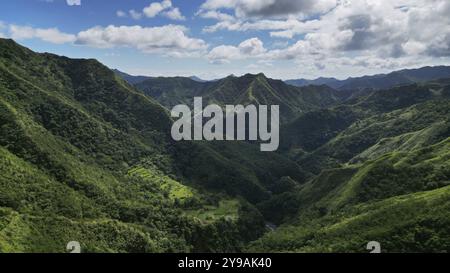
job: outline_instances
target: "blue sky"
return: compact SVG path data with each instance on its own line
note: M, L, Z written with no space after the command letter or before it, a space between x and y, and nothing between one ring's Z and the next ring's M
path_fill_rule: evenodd
M11 38L36 51L50 52L75 58L95 58L112 68L117 68L128 73L155 76L187 76L196 75L202 78L211 79L233 74L257 73L262 72L271 77L284 79L305 77L334 76L340 78L391 71L398 69L434 65L450 64L450 23L449 19L450 5L447 0L377 0L259 0L162 0L158 1L130 0L6 0L1 2L0 15L0 36Z

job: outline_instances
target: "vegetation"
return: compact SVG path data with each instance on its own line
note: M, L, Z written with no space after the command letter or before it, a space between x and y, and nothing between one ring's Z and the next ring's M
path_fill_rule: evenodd
M325 86L312 86L301 88L288 85L279 80L268 79L265 75L261 74L256 75L248 74L242 77L230 76L214 82L198 82L188 78L177 77L173 78L152 78L135 85L142 92L155 99L163 105L170 109L174 106L180 104L192 105L194 96L199 96L203 98L204 105L214 103L222 106L227 105L245 105L250 104L261 105L280 105L281 120L285 122L296 117L300 113L326 106L333 105L341 100L341 95L337 91Z
M241 199L236 221L228 222L226 218L206 224L192 219L186 211L190 212L218 204L221 199L230 200L230 196L223 196L220 189L210 193L201 187L203 178L196 181L185 177L174 162L177 154L184 150L170 139L171 120L165 109L152 99L144 96L118 77L110 70L94 60L73 60L48 54L37 54L9 40L0 40L0 158L2 174L0 178L0 206L4 212L1 217L5 226L12 225L12 229L2 229L0 240L1 251L24 252L63 252L68 241L81 240L84 251L139 252L238 251L246 241L256 238L263 231L264 223L260 214L252 212L252 205ZM233 178L237 180L249 175L244 171ZM208 163L215 164L213 156ZM192 144L188 148L193 149L198 145ZM260 183L255 176L254 183ZM107 230L117 230L116 234ZM227 178L218 176L221 181Z
M286 252L363 252L368 241L378 240L386 252L449 252L450 158L450 79L422 82L431 76L414 73L415 84L376 91L360 89L337 91L325 86L294 87L261 75L231 76L215 82L199 82L186 78L138 78L135 86L122 79L125 75L112 71L95 60L76 60L49 54L37 54L9 40L0 39L0 252L65 252L68 241L80 241L83 252L237 252L241 251ZM172 121L167 110L177 103L191 103L194 96L203 96L205 103L230 104L278 104L281 108L282 123L280 152L263 154L253 142L174 142L170 135ZM268 230L274 224L279 225L274 231Z

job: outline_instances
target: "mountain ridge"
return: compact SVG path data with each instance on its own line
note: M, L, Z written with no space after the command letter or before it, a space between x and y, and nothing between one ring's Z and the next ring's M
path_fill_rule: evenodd
M176 105L181 104L192 105L193 97L197 96L202 97L205 103L215 103L221 106L228 105L248 104L263 105L280 105L280 111L283 122L291 119L303 112L313 109L331 105L343 99L343 95L332 89L326 86L297 88L286 84L280 80L272 80L261 73L259 74L247 74L241 77L229 76L223 79L213 82L199 82L186 78L181 77L165 78L159 78L149 79L134 86L145 94L157 100L163 105L170 109Z
M87 252L134 252L239 251L244 243L264 232L263 218L251 203L270 198L269 187L283 175L290 175L303 182L301 169L293 162L280 156L259 155L257 148L245 143L235 144L234 153L224 154L218 144L196 143L175 143L170 136L171 120L168 110L151 98L144 95L97 61L90 59L71 59L54 55L35 53L11 41L0 40L0 165L2 172L0 179L0 227L26 217L37 221L19 221L16 229L0 229L0 251L65 252L65 240L79 240ZM27 241L27 232L31 228L36 239ZM121 243L122 238L129 238L129 242ZM13 238L20 238L13 244ZM64 230L71 231L61 235ZM237 158L241 163L234 163Z
M450 167L449 144L450 78L379 90L370 90L353 95L324 86L297 88L259 74L225 78L217 82L201 83L184 77L149 79L148 90L138 89L98 61L91 59L72 59L51 54L38 54L9 40L0 40L0 252L64 252L67 241L79 241L86 252L366 252L365 243L378 239L384 252L450 252L448 222ZM190 103L195 95L204 96L209 103L281 104L285 112L280 134L280 150L275 153L263 153L251 142L174 142L170 135L172 121L168 111L173 103ZM280 226L271 231L266 228L268 222Z
M350 77L344 80L340 80L333 78L320 78L313 80L300 79L294 80L287 80L286 83L297 86L318 85L324 84L339 90L364 89L386 89L402 85L406 85L450 77L450 66L428 66L415 69L405 69L391 72L387 74L379 74L371 76L354 77Z

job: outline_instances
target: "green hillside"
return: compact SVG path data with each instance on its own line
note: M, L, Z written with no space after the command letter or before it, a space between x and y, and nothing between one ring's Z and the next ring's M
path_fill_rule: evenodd
M448 242L450 235L448 228L450 216L449 211L450 188L446 187L437 190L395 197L369 204L353 207L339 215L328 215L311 221L303 219L302 224L282 226L274 232L267 234L261 239L250 244L247 251L256 252L367 252L366 245L369 241L380 241L382 252L450 252L450 246Z
M376 91L337 91L325 86L296 88L260 75L231 76L215 82L197 82L187 78L148 78L132 86L112 70L93 59L71 59L46 53L38 54L10 40L0 39L0 252L65 252L68 241L80 241L83 252L366 252L367 241L379 241L386 252L449 252L450 160L450 80L445 79ZM179 103L191 104L194 96L203 96L204 103L231 104L278 104L282 112L282 121L280 151L271 153L260 152L259 145L247 142L174 142L170 135L172 122L168 109Z
M375 158L385 153L399 149L398 144L409 138L409 142L401 147L402 150L422 147L439 142L449 136L449 124L450 98L445 92L450 86L446 83L430 83L419 86L416 85L374 92L360 98L347 101L341 105L332 108L322 109L302 115L296 120L285 126L281 133L285 135L280 138L286 141L280 146L307 171L318 174L325 168L335 168L350 161L352 163L359 161L363 158Z
M268 79L264 74L258 74L256 75L248 74L241 77L230 76L214 82L198 82L188 78L177 77L171 78L151 78L134 86L147 95L155 99L170 110L174 105L183 104L192 105L194 96L198 96L203 98L204 104L209 104L214 103L222 106L229 105L246 105L250 104L261 105L279 105L282 122L288 122L302 113L315 109L333 105L342 100L344 95L326 86L312 86L300 88L288 85L279 80Z
M365 245L370 241L379 241L384 252L446 252L450 250L448 229L450 196L450 140L449 121L450 101L446 91L449 87L446 80L422 85L375 92L341 106L305 114L285 128L285 153L296 159L305 170L315 173L309 182L288 193L282 193L259 205L262 212L274 222L282 226L250 244L247 251L304 252L366 252ZM302 135L300 127L306 129L308 133ZM298 132L299 138L288 134Z
M306 252L365 252L365 244L370 241L379 241L384 252L435 252L450 251L450 233L447 227L449 223L450 189L450 137L438 144L406 153L394 152L385 155L376 160L357 165L324 171L319 176L298 189L296 193L290 196L297 205L297 213L278 229L251 243L247 251Z
M5 170L0 177L0 207L5 209L4 224L20 219L41 219L40 226L38 221L19 221L21 227L2 234L5 251L64 252L66 238L73 234L64 231L74 225L74 237L82 238L87 251L237 251L247 240L254 239L263 231L264 225L261 217L248 202L270 197L260 174L249 167L257 165L243 153L231 155L246 162L240 165L227 165L231 160L202 143L173 143L170 137L171 122L166 109L150 98L143 95L95 60L74 60L49 54L37 54L9 40L0 40L0 124L1 168ZM90 238L79 237L76 229L95 228L99 221L105 228L122 229L143 241L135 250L121 242L105 242L104 235L93 231ZM218 206L221 201L240 197L236 206L221 208L224 217L217 217L216 221L202 221L203 217L191 217L210 207ZM13 239L30 229L42 235L36 236L49 244L29 242L25 245ZM210 177L201 174L200 170L210 171L212 165L226 168ZM299 166L286 159L291 165L291 172L301 174ZM278 167L273 166L274 173L282 173L285 165ZM195 151L199 151L198 160L189 160ZM48 227L43 224L52 221L59 223ZM227 229L225 237L219 230ZM68 234L60 238L61 233ZM219 187L213 182L220 182Z

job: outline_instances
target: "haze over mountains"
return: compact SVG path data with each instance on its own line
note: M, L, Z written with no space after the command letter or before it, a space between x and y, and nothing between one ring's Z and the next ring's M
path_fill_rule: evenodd
M378 240L384 252L450 252L450 83L446 67L397 72L381 77L369 77L347 84L351 89L323 85L298 87L268 78L263 74L229 77L213 82L203 82L182 77L136 79L108 68L95 60L71 59L51 54L38 54L9 40L0 40L0 252L64 252L67 241L80 241L85 252L364 252L368 241ZM178 103L191 104L194 96L202 96L205 103L228 104L278 104L281 111L281 146L277 153L263 153L253 142L174 142L170 136L171 120L169 109ZM266 229L269 223L275 230ZM402 83L405 78L413 82Z

